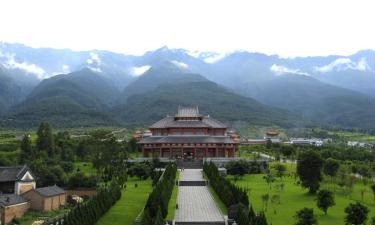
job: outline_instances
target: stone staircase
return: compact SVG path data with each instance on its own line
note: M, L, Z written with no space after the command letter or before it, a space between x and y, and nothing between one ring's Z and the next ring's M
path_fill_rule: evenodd
M175 222L175 225L225 225L225 222L221 221L216 221L218 222Z
M182 169L182 168L187 169L202 169L203 167L203 161L201 160L185 160L181 161L183 160L177 162L178 167Z
M179 186L205 186L207 185L207 181L179 181Z

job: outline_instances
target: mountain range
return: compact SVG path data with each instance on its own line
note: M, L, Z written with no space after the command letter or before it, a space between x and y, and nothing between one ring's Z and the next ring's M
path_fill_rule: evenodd
M166 47L147 52L141 56L133 56L98 50L88 51L74 51L66 49L33 48L18 44L0 43L0 110L1 120L0 125L10 127L32 127L44 120L51 121L55 126L62 127L119 125L130 124L139 126L148 125L164 116L175 112L178 105L198 105L202 111L228 123L242 122L253 125L291 127L317 125L357 128L374 128L375 110L375 51L369 50L362 51L350 56L332 56L285 58L275 55L239 51L223 54L212 52L192 52L182 49L170 49Z

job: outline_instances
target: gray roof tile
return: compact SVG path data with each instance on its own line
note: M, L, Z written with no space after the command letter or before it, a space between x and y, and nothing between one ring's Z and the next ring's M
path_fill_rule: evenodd
M63 194L66 192L61 188L55 185L55 186L44 187L35 189L36 192L45 197L47 197Z
M145 138L140 141L141 144L156 143L226 143L230 144L231 143L235 143L230 137L226 136L189 136L185 135L183 136L153 136Z
M0 206L2 207L9 206L26 202L28 201L22 197L22 196L14 194L3 194L5 195L0 195Z
M5 167L0 167L0 182L16 181L20 180L29 169L26 165L22 165L24 166Z

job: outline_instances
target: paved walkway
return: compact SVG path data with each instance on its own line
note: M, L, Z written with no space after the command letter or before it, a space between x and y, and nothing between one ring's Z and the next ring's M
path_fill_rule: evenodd
M181 171L179 180L182 181L204 181L204 179L202 173L202 169L183 169L185 170Z
M178 197L177 202L179 207L176 211L175 216L175 222L215 222L224 221L223 216L217 206L209 191L207 186L179 186ZM202 175L202 169L186 169L181 172L180 178L187 181L203 180Z

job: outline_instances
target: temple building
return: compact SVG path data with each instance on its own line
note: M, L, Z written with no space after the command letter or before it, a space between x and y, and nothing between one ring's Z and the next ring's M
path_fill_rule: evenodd
M220 157L235 157L236 147L236 142L227 135L227 126L209 116L210 115L204 116L199 113L198 107L189 108L185 107L179 107L176 116L168 116L161 120L155 123L149 128L152 134L152 135L143 139L139 142L141 146L143 157L158 157L176 159L196 159Z

